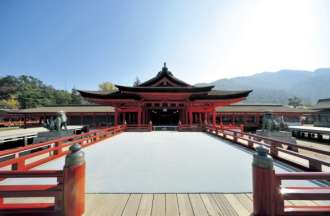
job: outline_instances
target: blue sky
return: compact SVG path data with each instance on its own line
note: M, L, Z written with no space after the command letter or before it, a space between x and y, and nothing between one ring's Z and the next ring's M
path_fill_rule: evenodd
M25 74L34 76L58 88L70 89L74 87L80 89L97 89L97 85L105 80L120 84L131 85L137 75L142 81L156 75L165 60L169 68L176 76L191 83L206 82L222 78L248 75L265 71L276 71L282 69L294 69L313 70L317 68L330 66L330 0L268 0L194 1L190 0L148 1L121 1L101 0L95 1L79 0L1 0L0 8L0 76Z

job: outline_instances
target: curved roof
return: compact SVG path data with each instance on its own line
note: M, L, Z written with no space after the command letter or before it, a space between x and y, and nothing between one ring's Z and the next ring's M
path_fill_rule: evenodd
M204 92L211 91L211 89L215 86L210 86L196 87L192 86L186 87L172 87L168 86L162 87L164 86L156 87L151 87L153 86L147 87L140 86L136 87L132 87L116 85L116 86L120 91L133 92Z
M191 95L190 98L192 100L204 100L221 99L232 99L246 97L252 92L252 90L244 91L231 91L217 90L213 90L205 94L199 94Z
M162 69L162 71L158 72L158 74L154 77L140 84L139 87L150 87L156 84L163 79L166 78L172 82L177 87L191 87L191 85L177 78L170 72L166 66L166 63L164 63L164 65Z
M142 98L138 95L137 94L123 93L117 90L113 91L88 91L78 90L82 97L92 98L103 99L134 99L138 100Z
M317 103L313 108L315 110L317 110L330 109L330 98L325 98L327 99L319 99Z

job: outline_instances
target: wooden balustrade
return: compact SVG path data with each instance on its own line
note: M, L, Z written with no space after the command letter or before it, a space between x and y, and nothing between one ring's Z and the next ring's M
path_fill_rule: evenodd
M330 156L330 151L327 151L311 147L303 146L296 144L289 143L259 136L254 134L247 133L237 130L230 129L226 129L219 127L206 126L204 129L207 132L216 136L219 136L246 147L255 150L255 148L259 146L263 146L267 148L271 156L279 160L285 161L295 165L303 169L311 171L326 171L330 170L330 163L319 158L314 157L301 154L298 150L303 150L308 151L312 153L316 153L325 156Z
M60 157L64 155L68 154L69 147L76 143L80 145L84 148L91 145L96 143L99 141L115 135L122 132L126 130L126 126L119 125L114 127L95 130L82 134L65 137L45 142L3 151L0 152L0 168L3 170L15 170L22 171L27 170L45 163Z
M126 130L128 131L132 130L130 131L151 131L153 130L153 126L152 123L148 123L150 124L126 124Z
M70 152L66 158L63 170L40 170L18 171L0 171L0 178L10 179L19 178L36 178L40 179L51 178L57 178L57 184L40 185L0 185L0 215L52 215L75 216L80 216L84 214L85 208L85 164L84 155L79 144L75 144L70 147ZM53 198L54 202L44 202L18 203L7 202L6 198L32 198L34 197Z
M282 181L287 180L330 180L330 173L318 172L305 172L283 173L275 173L273 165L273 158L268 154L268 150L262 146L256 148L257 152L254 156L253 161L253 215L258 216L270 216L293 215L291 216L300 215L330 215L330 205L319 206L291 205L285 205L285 200L326 200L330 201L330 187L326 186L304 187L285 187L282 185Z

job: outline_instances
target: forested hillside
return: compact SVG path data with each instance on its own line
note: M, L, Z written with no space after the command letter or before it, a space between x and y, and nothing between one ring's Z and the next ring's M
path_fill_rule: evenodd
M82 99L78 92L74 88L71 92L64 90L58 90L50 85L46 85L40 80L31 76L22 75L17 77L11 76L0 77L0 108L7 108L11 109L22 108L29 108L41 106L53 105L55 104L60 105L77 104L81 104Z

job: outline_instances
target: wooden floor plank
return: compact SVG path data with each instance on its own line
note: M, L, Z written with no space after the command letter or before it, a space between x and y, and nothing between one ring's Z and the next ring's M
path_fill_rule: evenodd
M200 194L189 194L189 196L191 203L193 211L195 216L207 216L208 214L207 209L205 207L201 197Z
M165 216L166 212L166 205L165 198L165 194L154 194L153 204L152 211L152 216Z
M165 199L166 205L165 203L166 208L165 213L166 211L166 216L179 216L179 210L177 196L176 194L167 194L165 195L166 201Z
M179 210L180 214L180 216L194 216L193 210L191 204L188 194L177 194Z
M239 216L246 216L250 215L250 213L247 208L244 207L240 201L236 198L234 194L224 194L225 198L229 201L230 205L234 207L235 210Z
M141 194L131 194L127 202L123 212L122 215L123 216L136 216L138 211L141 199Z
M232 207L226 198L225 198L224 194L213 194L214 199L215 199L218 206L222 214L228 216L236 216L238 215L233 206Z
M85 215L92 216L116 216L121 215L128 199L130 195L128 194L88 194L87 198L87 202Z
M106 216L111 215L116 216L120 215L157 216L163 216L167 215L172 216L190 216L219 215L228 216L249 215L252 213L253 207L252 196L248 193L243 194L86 194L86 207L85 216ZM284 203L287 205L302 205L311 206L328 204L328 201L313 201L289 200Z
M212 196L211 198L207 195L209 194L201 194L201 197L205 207L207 209L208 215L214 216L218 216L218 209L216 204L214 207L214 202L212 202Z
M150 216L152 212L153 200L153 194L143 194L141 199L137 215L140 216Z
M214 194L207 194L208 197L210 202L211 202L212 205L215 210L216 210L217 214L218 215L222 216L226 216L226 212L225 212L220 208L219 207L216 200L214 196Z
M244 206L251 214L253 210L253 202L244 194L235 194L234 196L238 199L243 206Z

